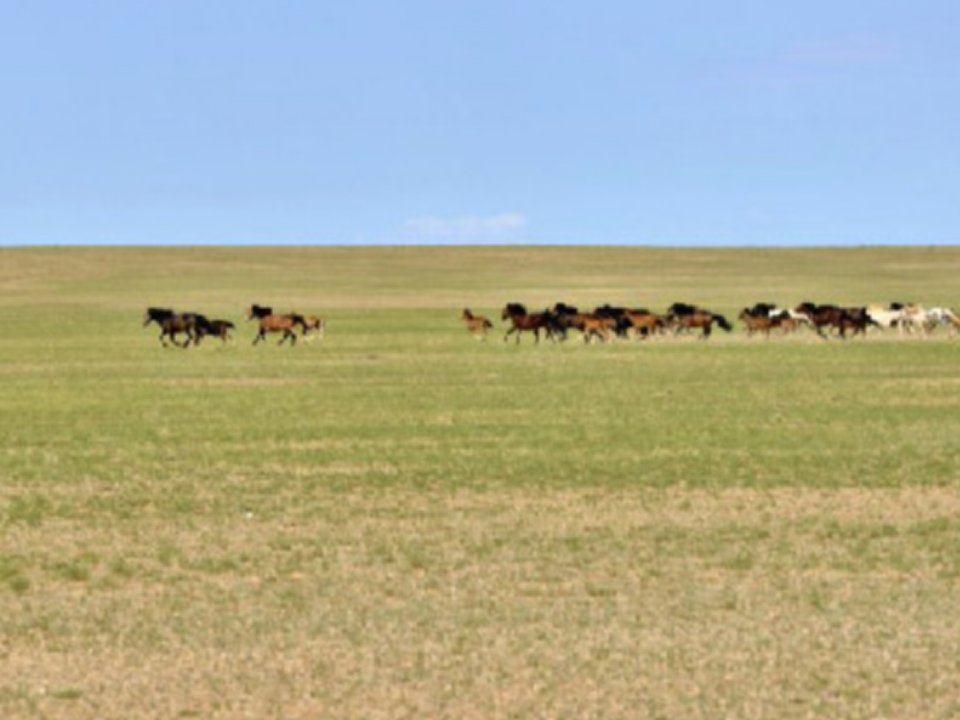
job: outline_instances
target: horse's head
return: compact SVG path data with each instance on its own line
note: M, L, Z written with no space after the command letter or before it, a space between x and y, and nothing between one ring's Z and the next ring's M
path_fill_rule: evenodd
M520 315L526 315L527 313L526 307L520 303L507 303L501 316L501 320L506 320L510 317Z
M473 316L469 308L464 308L462 311L461 315L461 319L464 320L468 320L472 319Z

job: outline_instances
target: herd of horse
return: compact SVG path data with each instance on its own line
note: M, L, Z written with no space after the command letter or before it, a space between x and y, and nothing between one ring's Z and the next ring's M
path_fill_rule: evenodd
M714 324L728 333L734 328L724 316L689 303L675 302L663 313L656 313L644 308L632 308L603 305L587 313L563 302L538 312L529 312L522 303L510 302L503 309L500 319L509 325L502 340L507 341L512 334L518 344L522 333L529 331L539 343L541 333L551 340L566 340L571 330L579 331L584 342L610 342L617 338L647 339L657 335L677 334L699 330L699 338L706 341L711 335ZM759 302L742 310L738 316L751 336L758 333L769 337L774 330L786 335L807 327L825 340L832 335L842 339L866 334L868 328L896 329L902 334L925 336L938 327L946 327L955 333L960 331L960 315L948 307L927 308L913 303L872 304L860 307L848 307L804 301L794 308L782 308L771 302ZM464 308L460 316L468 331L478 339L484 339L493 326L492 320Z
M151 307L146 310L143 327L155 322L161 330L159 340L164 347L168 346L167 339L178 347L185 348L192 343L195 347L207 336L219 337L224 345L230 338L230 331L235 329L235 324L228 320L210 319L201 313L191 312L177 312L168 308ZM254 304L248 310L247 321L256 321L258 330L252 345L265 340L269 333L282 333L278 345L289 340L291 346L296 344L298 337L295 329L300 328L302 337L306 338L310 333L322 337L325 329L324 319L314 315L305 315L293 312L285 314L274 313L273 308ZM186 339L181 343L176 338L182 334Z
M714 325L727 332L734 330L732 324L722 315L692 304L677 301L661 314L642 308L617 307L606 304L586 313L562 301L540 312L529 312L523 304L511 301L502 309L501 318L508 326L503 339L508 340L512 334L518 344L523 333L531 333L537 343L542 335L552 340L567 340L571 331L579 331L584 342L610 342L617 338L649 339L655 336L699 331L699 338L706 341L712 334ZM960 315L949 307L926 308L917 304L900 302L853 307L805 301L793 308L782 308L771 302L759 302L742 310L738 316L748 335L761 334L768 337L775 331L784 334L808 328L824 339L834 336L843 339L867 334L868 328L895 329L902 334L925 336L938 327L947 327L955 334L960 332ZM218 337L225 344L236 327L230 320L209 318L198 312L177 312L168 308L151 307L146 310L143 327L155 322L160 329L159 341L166 347L169 341L179 347L197 346L207 336ZM253 346L265 341L269 334L281 334L278 345L288 342L293 347L299 338L322 337L326 324L323 318L294 312L277 313L270 307L253 304L248 308L247 319L258 324ZM460 317L470 334L483 340L495 326L490 319L464 308Z

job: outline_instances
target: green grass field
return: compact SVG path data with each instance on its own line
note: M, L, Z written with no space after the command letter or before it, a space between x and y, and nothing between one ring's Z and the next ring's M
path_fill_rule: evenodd
M960 306L960 249L700 250L596 248L130 249L0 249L0 717L7 718L471 718L953 718L960 710L960 338L906 339L878 334L844 343L803 334L768 341L743 334L610 345L503 343L499 309L509 299L540 307L562 300L587 307L606 302L662 308L678 299L702 304L731 318L752 301L865 303L900 300ZM238 323L235 343L165 350L141 323L148 304L200 311ZM327 317L326 339L297 347L249 346L255 331L243 318L251 301ZM474 342L457 320L463 306L496 317L497 328L486 343Z

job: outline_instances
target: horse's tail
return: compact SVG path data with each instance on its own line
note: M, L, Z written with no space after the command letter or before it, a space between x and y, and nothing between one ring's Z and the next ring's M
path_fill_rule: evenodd
M712 317L722 329L729 333L733 328L724 316L717 314L713 314Z
M493 328L493 324L490 320L485 318L483 322L483 327L487 329L491 329Z

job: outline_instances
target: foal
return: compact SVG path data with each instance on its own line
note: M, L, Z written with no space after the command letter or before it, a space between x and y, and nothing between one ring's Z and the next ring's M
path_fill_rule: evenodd
M468 331L478 340L485 340L487 333L493 326L492 322L487 318L483 316L473 314L469 308L463 308L461 315L461 319L465 324Z

